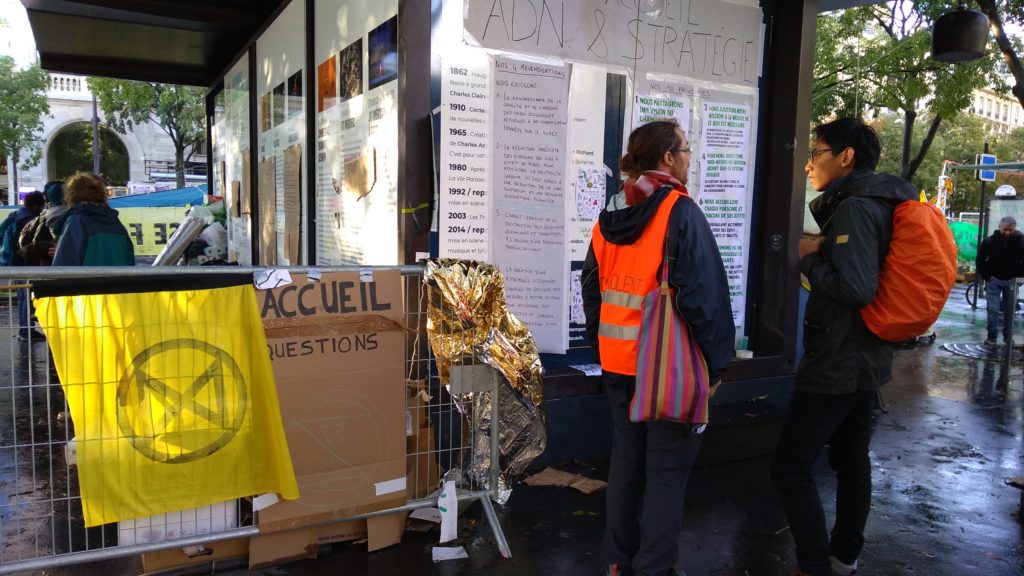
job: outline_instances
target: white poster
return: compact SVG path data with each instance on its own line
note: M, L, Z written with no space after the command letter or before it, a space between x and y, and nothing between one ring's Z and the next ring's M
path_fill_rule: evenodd
M567 278L565 212L565 146L567 131L568 70L565 65L543 64L499 56L494 59L494 172L493 259L504 274L508 307L531 331L541 352L564 353L567 336Z
M751 107L745 104L711 101L704 101L701 105L702 135L700 196L699 202L716 237L728 278L735 326L740 327L744 324L746 303L746 275L748 223L749 219L747 200L750 177L751 126L752 122Z
M483 51L467 47L462 49L458 57L442 63L440 159L440 205L438 210L439 240L439 256L445 258L473 259L490 262L490 241L491 185L489 177L492 159L492 144L490 122L493 105L490 77L490 60Z
M567 178L565 189L568 252L567 257L569 261L583 261L586 256L594 225L600 212L604 208L607 188L606 168L603 161L605 125L605 98L607 73L603 67L583 65L573 65L569 91L568 128L567 148L569 152Z
M701 80L755 86L760 75L763 26L762 11L755 0L735 0L715 2L701 2L693 0L666 1L606 0L581 1L557 0L467 0L464 23L466 42L483 47L658 72L682 75Z

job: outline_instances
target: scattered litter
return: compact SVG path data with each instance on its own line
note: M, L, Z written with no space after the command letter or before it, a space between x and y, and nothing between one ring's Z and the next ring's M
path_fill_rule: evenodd
M457 537L458 527L458 512L459 508L456 490L456 485L454 481L446 481L443 486L443 489L438 499L438 506L441 516L441 527L440 544L453 540Z
M606 482L577 474L573 474L552 468L547 468L544 470L526 479L525 483L530 486L555 486L572 488L585 494L589 494L608 487Z
M759 415L755 413L745 413L744 415L749 418L755 418Z
M464 547L460 546L458 547L433 547L432 552L433 562L438 562L448 560L469 559L468 555Z
M594 512L586 510L577 510L572 513L576 516L598 516L598 514Z
M763 394L765 395L758 396L751 399L751 401L762 401L766 400L770 396L767 394Z
M410 514L410 518L422 520L435 523L442 523L442 516L441 511L437 508L422 508L414 511Z
M602 375L602 370L600 364L585 364L581 365L571 365L570 367L577 370L583 372L587 376L598 376Z

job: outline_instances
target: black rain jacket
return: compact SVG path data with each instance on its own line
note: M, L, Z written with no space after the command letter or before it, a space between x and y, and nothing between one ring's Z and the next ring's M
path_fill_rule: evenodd
M993 277L1002 280L1007 280L1024 275L1024 237L1019 231L1015 231L1010 237L1004 237L997 229L992 235L983 241L978 254L978 271L981 277L987 281Z
M669 218L669 283L673 289L675 309L689 325L692 334L703 351L708 368L711 383L718 382L734 355L735 330L729 295L729 286L717 243L704 215L692 199L684 197L676 201ZM614 244L625 245L636 241L672 189L664 185L647 200L635 206L613 211L603 210L599 217L599 226L606 240ZM599 360L598 338L601 298L598 264L591 245L581 273L582 291L588 336Z
M862 320L859 310L873 301L878 285L880 271L891 241L893 209L900 202L919 198L911 183L895 176L865 171L855 171L810 203L810 209L825 238L820 250L801 259L799 265L811 288L805 311L803 342L805 350L796 374L795 390L803 392L842 394L874 390L891 379L893 350L891 344L874 335Z

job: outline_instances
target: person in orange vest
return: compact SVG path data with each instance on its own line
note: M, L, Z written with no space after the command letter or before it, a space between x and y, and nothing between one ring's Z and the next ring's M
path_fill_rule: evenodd
M646 123L632 132L619 168L628 176L622 191L626 206L615 210L615 202L600 214L581 276L587 331L602 369L614 421L613 444L608 484L604 551L608 575L673 576L677 559L686 483L706 426L663 420L632 422L629 408L635 392L642 300L657 287L667 239L668 276L675 312L685 320L705 359L712 395L734 353L735 332L727 278L714 235L697 203L689 197L685 186L691 155L691 147L676 121Z

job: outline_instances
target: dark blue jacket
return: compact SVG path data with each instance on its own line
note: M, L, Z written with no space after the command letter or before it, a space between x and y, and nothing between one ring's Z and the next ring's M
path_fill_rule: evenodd
M67 213L57 245L53 263L54 266L134 266L135 262L133 245L130 237L118 218L118 212L105 204L81 203L71 208Z

